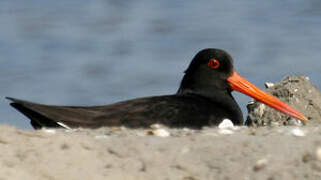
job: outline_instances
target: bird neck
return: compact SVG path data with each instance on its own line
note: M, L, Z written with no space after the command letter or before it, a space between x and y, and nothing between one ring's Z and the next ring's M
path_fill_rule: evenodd
M227 90L217 89L214 90L209 88L208 89L200 88L188 88L180 87L177 92L176 94L179 95L193 95L200 96L204 98L208 99L215 102L223 103L228 102L231 104L237 104L235 100L231 94L231 91Z
M180 96L196 96L200 97L205 98L216 104L220 104L220 106L229 112L230 112L230 116L235 118L237 119L230 119L235 123L239 124L243 123L243 115L241 110L231 93L232 92L228 88L224 88L212 86L203 86L199 84L196 84L190 82L192 81L187 82L187 81L183 79L179 89L178 90L176 94Z

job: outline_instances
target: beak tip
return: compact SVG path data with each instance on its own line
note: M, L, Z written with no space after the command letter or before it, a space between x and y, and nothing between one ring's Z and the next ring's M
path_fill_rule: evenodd
M301 122L305 123L309 122L309 119L307 117L300 113L300 114L292 116L293 117L296 119L300 120Z
M302 119L304 122L308 122L309 121L308 118L307 119L304 115Z

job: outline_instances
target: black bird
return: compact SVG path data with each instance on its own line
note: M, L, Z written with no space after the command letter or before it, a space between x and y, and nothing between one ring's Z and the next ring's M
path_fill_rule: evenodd
M135 99L104 106L78 107L80 106L62 106L44 105L17 99L8 97L6 98L12 101L11 105L26 116L31 119L31 125L36 129L43 127L56 127L75 128L79 127L92 128L98 128L104 126L118 126L123 125L129 127L147 127L153 124L158 123L173 127L183 127L200 128L204 126L215 125L219 124L224 119L230 119L234 124L239 125L243 123L243 116L241 111L235 100L231 94L232 90L236 90L252 97L272 107L281 112L300 120L307 121L307 119L304 115L272 96L259 89L240 76L234 70L232 57L225 51L218 49L204 49L196 54L186 71L180 86L176 94L171 95L148 97Z

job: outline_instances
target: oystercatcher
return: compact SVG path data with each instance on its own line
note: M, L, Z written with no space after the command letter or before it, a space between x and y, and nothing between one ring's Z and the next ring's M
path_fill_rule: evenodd
M168 95L139 98L116 103L110 105L82 107L80 106L64 106L44 105L8 97L6 98L12 101L10 105L31 119L31 125L36 129L43 127L56 127L75 128L79 127L90 128L97 128L105 126L149 127L152 124L158 123L172 127L183 127L200 128L204 126L217 125L224 119L230 119L234 124L239 125L243 123L243 116L240 108L231 93L234 90L241 92L290 116L303 121L308 121L304 115L272 96L256 87L240 76L233 68L233 59L228 53L223 50L217 49L204 49L197 53L187 69L176 94Z

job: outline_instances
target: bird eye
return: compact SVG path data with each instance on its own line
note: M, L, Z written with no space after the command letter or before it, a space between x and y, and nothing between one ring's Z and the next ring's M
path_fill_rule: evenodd
M220 63L217 59L213 58L209 60L208 65L209 67L213 69L217 69L220 65Z

